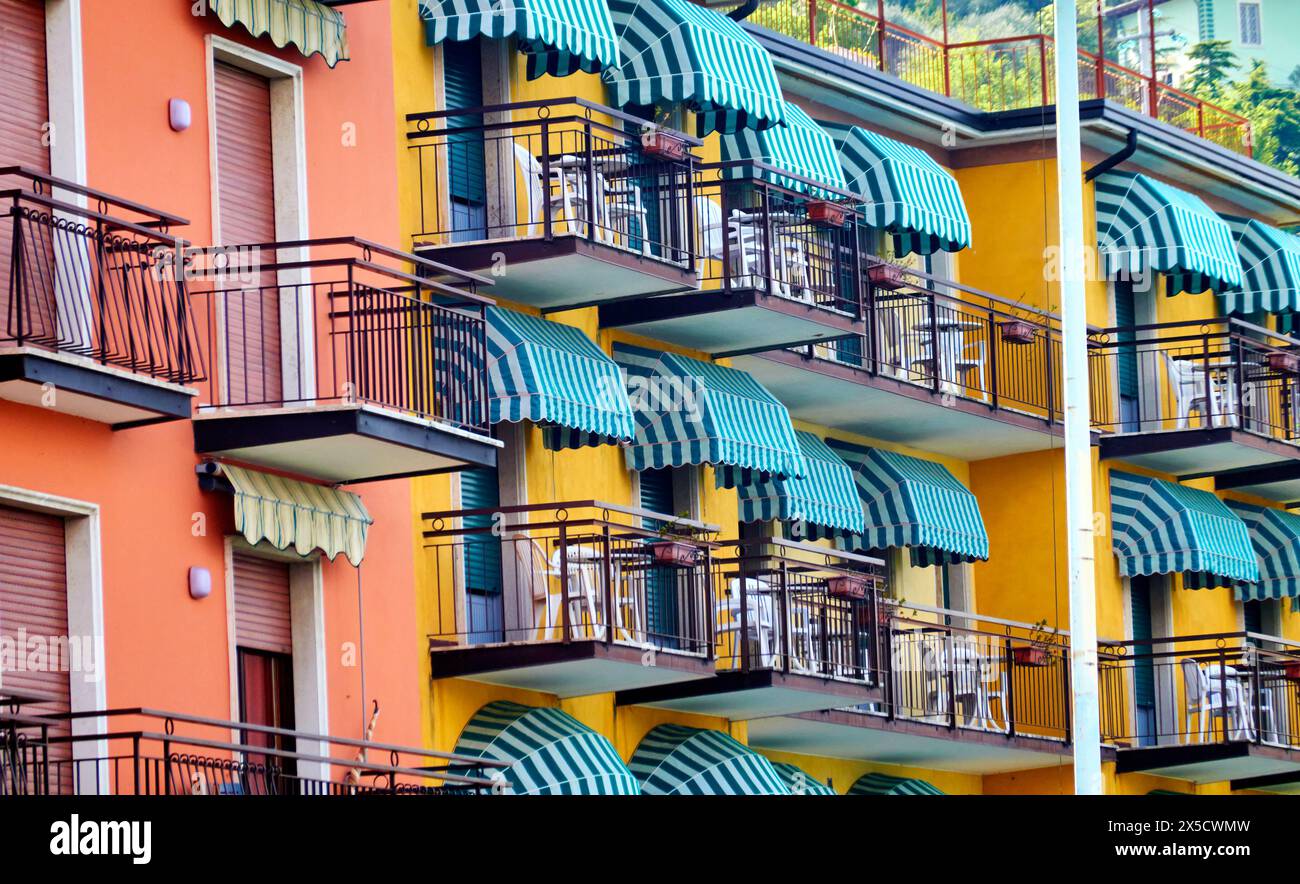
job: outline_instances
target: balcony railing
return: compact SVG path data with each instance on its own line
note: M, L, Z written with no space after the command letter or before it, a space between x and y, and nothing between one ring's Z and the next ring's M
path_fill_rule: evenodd
M43 717L10 711L0 712L0 795L110 794L115 795L325 795L487 793L493 790L503 763L410 747L302 732L143 708L127 708ZM77 733L69 734L68 721L77 722Z
M681 133L659 130L682 143L683 157L673 159L643 148L641 135L648 121L577 98L524 102L408 115L408 142L417 162L420 212L414 239L417 247L499 240L551 239L562 234L576 236L633 254L693 269L691 194L696 160L690 151L700 142Z
M1216 427L1231 427L1278 440L1293 441L1297 438L1297 392L1300 379L1300 341L1239 320L1211 320L1111 328L1095 332L1090 339L1090 377L1093 425L1106 433L1144 433Z
M832 0L765 0L747 21L907 81L926 90L954 98L980 110L994 112L1054 104L1054 39L1046 34L1014 35L988 40L958 42L930 37L888 20L884 2L864 10ZM1247 119L1171 86L1155 76L1132 69L1094 52L1078 51L1079 98L1110 100L1238 152L1251 153L1251 127Z
M1103 741L1129 748L1175 745L1198 745L1239 741L1300 750L1300 646L1269 636L1240 632L1232 633L1179 636L1101 643L1099 673Z
M179 240L168 229L188 223L183 219L111 195L19 167L0 167L0 242L0 347L32 347L88 359L103 365L178 384L187 384L204 378L203 358L178 261Z
M714 545L708 539L718 528L688 519L595 501L580 501L425 513L427 565L435 579L435 632L429 637L433 650L475 644L601 642L702 657L712 654L712 608L709 597L714 570Z
M830 361L929 389L939 395L951 395L983 403L991 408L1017 411L1051 423L1062 419L1059 322L1054 315L1020 306L985 292L866 256L863 276L868 280L866 303L867 333L800 348L809 358Z
M715 591L718 671L771 670L871 685L877 684L882 667L876 624L883 615L885 580L882 561L819 546L770 538L729 542L718 554Z
M200 405L201 409L267 409L339 404L366 404L421 419L435 420L482 432L488 429L484 306L491 302L474 293L479 277L360 239L348 237L227 247L190 252L191 287L216 370Z

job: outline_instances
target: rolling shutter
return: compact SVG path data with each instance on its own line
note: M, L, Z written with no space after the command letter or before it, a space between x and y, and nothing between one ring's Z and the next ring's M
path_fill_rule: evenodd
M41 713L65 713L71 710L68 660L61 657L63 665L50 665L37 672L27 670L28 650L33 649L32 639L39 639L48 643L51 637L68 637L65 532L64 520L59 517L0 506L0 634L14 643L15 667L3 673L4 688L20 693L25 690L53 697L53 702L23 707L22 712ZM51 747L51 759L70 758L69 747ZM66 725L51 730L51 736L67 735L70 731ZM16 666L20 653L24 666ZM19 640L25 634L26 642Z
M233 558L236 631L236 644L240 647L276 653L292 654L292 637L289 586L289 567L286 563L235 553Z
M270 89L269 82L264 78L219 62L215 67L218 200L221 244L228 245L267 243L276 240ZM230 404L277 403L282 397L280 313L278 290L271 288L262 291L232 292L225 294L226 352L223 356ZM268 273L260 285L273 287L276 281Z

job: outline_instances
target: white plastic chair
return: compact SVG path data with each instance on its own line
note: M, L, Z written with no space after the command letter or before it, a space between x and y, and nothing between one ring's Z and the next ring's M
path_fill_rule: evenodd
M715 620L718 637L729 636L735 665L739 668L742 657L742 641L753 641L758 645L759 667L771 668L775 665L776 624L775 611L770 585L766 581L750 578L745 579L745 600L748 635L741 635L742 625L739 578L731 578L728 582L725 598L719 600Z
M1197 737L1199 743L1203 741L1203 734L1207 713L1207 688L1205 676L1196 660L1188 658L1180 661L1180 668L1182 673L1184 686L1184 714L1185 720L1184 733L1189 744L1194 733ZM1192 731L1192 720L1195 716L1198 721L1198 731Z
M513 143L516 163L527 185L529 196L527 236L533 234L538 223L543 223L548 213L554 222L563 221L568 232L581 233L579 221L592 220L596 225L598 238L604 238L602 219L603 199L596 200L594 206L597 216L589 219L589 213L593 203L588 198L588 182L579 158L565 154L551 167L549 184L554 186L555 192L551 193L547 182L543 181L545 167L523 144ZM597 176L597 189L601 186L600 176ZM537 209L546 214L536 215Z
M1200 415L1203 426L1211 426L1215 420L1231 413L1232 409L1225 409L1225 391L1229 396L1232 391L1223 389L1226 385L1221 384L1209 373L1197 371L1190 363L1174 359L1169 353L1164 353L1169 383L1174 395L1177 429L1185 429L1190 427L1191 412L1195 411Z
M747 286L755 285L754 272L761 264L762 257L760 252L758 232L752 223L743 223L739 212L733 210L731 221L724 226L722 207L707 196L699 195L694 198L695 202L700 241L700 260L697 267L697 275L702 279L706 272L704 262L708 260L725 261L724 236L728 237L732 266L724 269L724 273L731 275L732 285Z
M569 627L575 631L589 629L593 638L603 641L605 626L600 616L596 590L599 553L580 546L568 548L566 568L568 577ZM527 548L531 553L519 553L528 558L526 573L533 575L532 586L535 619L544 612L545 620L534 625L547 629L547 638L553 640L561 636L562 625L559 606L564 603L559 590L552 592L550 588L550 578L559 580L561 576L560 564L561 550L557 548L549 557L539 542L530 538ZM588 619L583 620L584 608Z

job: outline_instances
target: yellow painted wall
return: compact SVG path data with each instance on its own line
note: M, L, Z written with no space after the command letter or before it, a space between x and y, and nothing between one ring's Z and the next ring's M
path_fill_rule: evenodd
M955 795L983 794L982 778L977 775L898 765L888 765L844 759L762 750L762 754L773 761L796 765L812 777L823 783L829 782L838 793L843 794L863 775L874 772L884 773L892 776L925 780L946 794Z

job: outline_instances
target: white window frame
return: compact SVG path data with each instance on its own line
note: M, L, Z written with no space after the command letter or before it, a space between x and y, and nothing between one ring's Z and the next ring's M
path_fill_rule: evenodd
M1256 47L1263 47L1263 23L1262 16L1263 4L1257 0L1239 0L1237 7L1237 19L1239 43L1243 46ZM1253 7L1255 11L1257 42L1247 42L1243 17L1248 7Z

